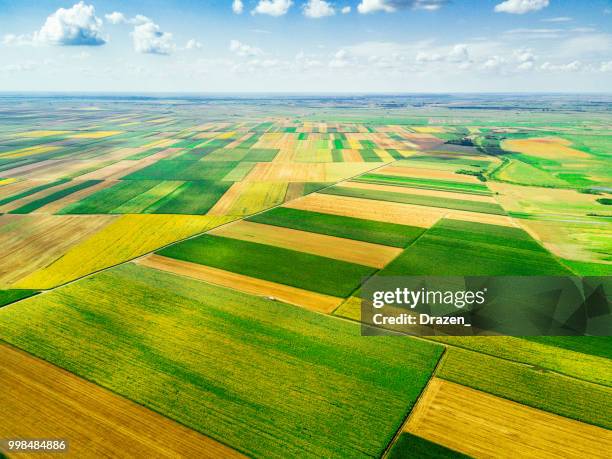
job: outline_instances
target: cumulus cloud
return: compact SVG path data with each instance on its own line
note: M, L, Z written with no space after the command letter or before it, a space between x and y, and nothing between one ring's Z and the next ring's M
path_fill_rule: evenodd
M32 45L32 35L27 35L5 34L2 40L2 44L6 46L11 46Z
M286 14L293 3L292 0L259 0L258 4L252 12L252 14L261 14L268 15L276 17Z
M102 24L102 20L95 15L95 10L93 5L87 5L82 1L69 8L60 8L46 19L45 23L40 30L34 33L34 41L55 45L68 46L97 46L105 44L106 40L102 36L101 32Z
M303 11L305 16L311 18L319 18L324 17L331 16L335 14L335 10L333 6L328 2L324 0L309 0L303 7Z
M127 21L127 19L124 14L120 12L115 11L113 12L105 15L106 20L112 24L117 25L115 24L120 24L128 22Z
M342 8L341 11L342 14L347 14L351 12L351 6L346 6Z
M185 48L188 50L193 50L200 49L204 46L200 42L194 39L189 39L185 46Z
M403 9L413 9L420 10L435 11L439 9L449 1L447 0L362 0L357 7L358 13L365 14L377 12L384 12L391 13Z
M242 57L255 56L259 56L263 54L263 51L260 49L241 42L237 40L231 40L229 50L235 54Z
M538 11L548 6L549 4L549 0L506 0L501 3L497 4L494 9L495 12L499 12L513 14L524 14L529 12Z
M171 33L161 31L159 26L150 19L144 16L139 15L130 22L135 23L134 29L132 33L133 42L135 51L145 54L150 54L167 55L172 53L175 49L175 45L173 41L173 37Z
M540 69L545 71L564 72L573 72L581 70L583 68L583 64L580 61L576 60L565 64L555 64L548 62L543 63L540 67Z
M332 59L329 63L329 67L338 69L339 68L343 68L348 66L351 62L349 52L345 49L341 49L335 53Z
M240 0L234 0L232 4L232 11L236 14L242 14L244 9L244 5L242 1Z

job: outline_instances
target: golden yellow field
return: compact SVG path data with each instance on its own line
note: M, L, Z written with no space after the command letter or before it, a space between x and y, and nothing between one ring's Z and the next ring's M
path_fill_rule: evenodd
M447 213L446 210L413 205L390 202L376 201L359 198L313 193L302 198L286 203L284 207L351 217L429 228Z
M89 236L99 231L116 218L108 215L98 216L11 215L1 215L0 220L0 247L2 247L2 257L0 257L0 286L8 286L39 269L43 268L62 256L71 248Z
M428 386L410 415L403 430L476 458L514 458L519 457L542 458L607 458L612 450L612 432L604 429L552 414L434 377L429 381Z
M208 213L208 215L223 215L244 216L252 214L277 205L283 203L285 199L287 188L287 183L281 182L238 182L233 185L222 197Z
M0 403L2 410L0 429L4 438L68 439L68 453L19 453L14 457L51 458L58 457L85 458L122 456L127 457L165 457L240 458L241 454L212 439L185 427L169 419L55 366L8 345L0 344L0 372L3 388L0 392Z
M210 231L210 234L275 246L341 260L372 267L381 268L402 252L402 249L348 239L268 225L245 221L242 220Z
M77 139L99 139L108 137L123 133L123 131L87 131L89 132L84 132L76 134L69 136L70 138Z
M501 144L502 148L506 150L520 153L545 159L559 160L576 158L577 159L587 159L591 157L588 154L570 147L571 142L561 138L553 137L541 137L543 138L516 139L504 140Z
M58 260L24 278L15 284L15 288L36 289L50 288L131 259L174 242L230 221L232 217L175 215L124 215L97 233L72 248Z
M213 284L260 296L270 297L284 302L322 313L330 313L342 302L342 298L321 294L293 287L226 271L194 263L178 260L157 255L150 255L136 260L138 264L176 274L201 280Z

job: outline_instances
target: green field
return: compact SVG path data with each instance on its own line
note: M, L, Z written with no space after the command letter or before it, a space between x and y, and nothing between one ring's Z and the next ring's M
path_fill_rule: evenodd
M436 374L442 378L530 406L584 422L600 426L608 429L612 429L612 419L608 416L612 409L612 388L583 381L543 370L538 367L521 364L475 352L456 348L448 348Z
M196 182L186 182L158 201L148 207L143 211L146 213L171 214L205 214L231 186L231 182L212 182L198 181Z
M368 457L381 455L425 385L441 353L440 346L421 341L388 337L363 339L356 324L312 313L302 309L133 265L126 265L22 302L19 308L0 309L0 338L113 391L217 439L249 455L271 457Z
M65 183L69 181L68 179L62 179L32 187L22 192L0 199L0 206L31 195L40 191L60 185Z
M403 432L385 458L392 459L409 459L413 458L424 459L466 459L470 457L414 435L407 432Z
M0 290L0 308L16 301L29 297L33 295L38 292L36 290L18 289L10 289L8 290Z
M216 236L204 235L161 250L157 254L177 259L201 264L253 277L288 285L324 294L341 297L347 297L356 289L364 278L369 276L376 270L369 267L324 257L262 244Z
M204 180L211 181L223 179L238 163L230 161L224 162L202 161L191 161L161 160L149 166L123 177L124 180L183 180L187 181L196 180Z
M48 204L74 193L100 183L100 180L89 180L80 182L72 186L59 190L44 197L33 201L10 212L16 214L26 214L35 211Z
M486 185L478 183L469 183L435 179L428 179L389 175L383 174L367 173L354 180L361 182L409 187L431 189L435 190L460 192L487 195L491 194Z
M381 271L381 275L471 275L475 276L534 275L567 275L572 274L520 229L468 222L461 222L443 219L436 224L385 268Z
M250 221L327 235L396 247L405 247L423 233L424 229L411 226L354 218L288 208L279 207L263 213L246 219Z

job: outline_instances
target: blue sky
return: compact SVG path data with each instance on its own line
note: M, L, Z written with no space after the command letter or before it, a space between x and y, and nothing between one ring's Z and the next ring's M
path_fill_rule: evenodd
M0 1L0 91L88 91L233 92L345 92L612 91L612 1L602 0L579 1L561 0L265 0L95 1Z

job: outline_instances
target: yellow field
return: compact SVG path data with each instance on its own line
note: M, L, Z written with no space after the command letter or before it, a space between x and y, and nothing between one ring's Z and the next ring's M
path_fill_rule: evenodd
M540 158L558 160L575 158L580 159L591 158L588 154L578 150L568 147L572 143L562 138L552 137L544 137L540 138L518 139L504 140L501 144L502 148L508 151L513 151Z
M26 215L1 215L0 220L0 247L2 247L2 257L0 257L0 287L6 287L24 277L50 264L63 255L71 248L87 237L103 228L116 217L110 216L69 216L41 215L34 216Z
M245 221L239 221L210 231L211 234L247 241L270 245L359 264L379 268L383 267L402 252L402 249L337 237Z
M75 139L97 139L104 138L112 136L123 133L125 131L99 131L95 132L85 132L74 134L68 137Z
M285 199L288 184L281 182L238 182L233 185L209 211L207 215L221 215L244 216L259 212L282 203Z
M39 154L47 153L61 149L57 146L53 146L42 145L36 146L23 148L6 152L0 154L0 157L13 158L21 157Z
M411 127L411 129L418 133L425 133L430 134L441 133L445 133L446 131L447 130L443 127L437 126L428 126L418 127L414 126L416 127Z
M252 170L244 180L249 181L309 182L332 182L346 179L368 171L377 166L366 163L286 163L275 162L271 163L258 163Z
M612 450L612 432L604 429L549 413L434 377L430 381L425 391L410 415L404 430L434 442L476 458L512 458L521 457L544 458L607 458Z
M67 134L72 131L52 130L32 130L34 131L29 131L21 133L15 135L15 137L36 138L46 137L51 136Z
M341 303L343 299L268 281L226 271L194 263L182 261L157 255L150 255L136 260L138 264L176 274L201 280L213 284L251 294L273 298L291 304L322 313L330 313Z
M173 215L124 215L97 233L72 248L62 257L48 266L33 273L15 284L15 288L47 289L131 259L166 245L230 221L231 217Z
M285 207L351 217L429 228L447 213L446 210L413 205L341 196L314 193L283 205Z
M3 388L0 392L0 403L2 410L0 421L0 430L5 438L69 439L68 453L18 453L16 457L39 458L70 457L79 458L110 457L117 456L119 450L124 457L163 457L242 458L242 455L214 440L87 381L79 378L73 374L7 345L1 344L0 372Z

